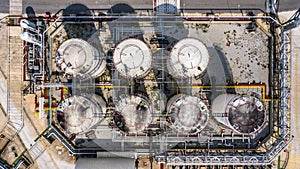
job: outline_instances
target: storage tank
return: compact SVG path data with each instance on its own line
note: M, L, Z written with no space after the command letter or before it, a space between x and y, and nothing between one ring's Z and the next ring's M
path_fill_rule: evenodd
M209 116L209 111L207 106L205 102L198 97L180 94L174 96L168 101L167 106L167 112L169 119L170 123L171 123L173 128L178 132L182 134L189 135L193 135L198 133L202 131L203 128L207 125Z
M60 45L57 51L56 56L56 63L60 70L64 72L69 75L74 76L76 75L92 77L94 78L99 76L105 71L106 67L106 61L104 57L100 55L97 49L84 40L76 38L75 38L64 41L61 45Z
M263 102L259 99L253 96L243 95L224 94L217 96L214 100L212 104L212 114L217 121L227 126L237 133L242 134L251 134L260 131L266 120L266 113Z
M200 40L193 38L186 38L177 42L173 47L171 51L168 59L167 68L169 72L173 77L177 78L198 77L203 75L206 70L208 66L209 60L209 55L208 51L206 47Z
M55 120L63 130L67 132L69 134L81 134L87 132L93 126L102 119L103 116L106 112L106 105L105 101L99 96L94 94L93 95L85 96L73 96L68 98L64 100L59 104L55 113Z
M141 78L147 75L150 70L151 70L152 62L152 53L150 49L147 44L146 44L142 41L138 39L132 38L128 39L126 39L122 41L115 47L113 55L113 62L115 67L120 73L122 75L129 78Z
M140 133L148 127L152 120L152 113L153 111L149 100L145 97L139 96L129 95L119 100L115 106L114 118L113 118L116 125L121 131L126 133L129 134L135 134Z

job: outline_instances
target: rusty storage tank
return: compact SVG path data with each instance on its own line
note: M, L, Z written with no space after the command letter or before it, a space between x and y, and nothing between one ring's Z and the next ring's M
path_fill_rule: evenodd
M224 94L217 96L214 100L212 104L212 114L215 119L219 122L227 126L237 133L244 134L251 134L260 131L262 127L266 121L266 113L264 105L262 101L256 97L252 96L244 95Z
M96 124L101 120L103 116L106 112L106 102L99 96L95 94L91 94L93 95L81 96L72 96L62 101L61 101L56 110L55 115L55 120L64 131L68 134L82 134L88 131Z
M168 101L167 106L167 114L169 118L170 123L171 123L173 128L178 132L187 135L193 135L198 133L202 131L203 128L207 125L209 117L209 112L207 104L201 99L199 97L186 95L182 94L179 94L174 96Z
M123 132L129 134L137 134L143 132L148 126L151 123L153 110L152 109L151 103L148 98L144 97L141 95L129 95L122 98L116 103L115 108L114 116L113 118L116 126Z

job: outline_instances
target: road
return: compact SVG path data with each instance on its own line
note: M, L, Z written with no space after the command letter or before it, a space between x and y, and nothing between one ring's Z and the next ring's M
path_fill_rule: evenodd
M181 8L226 8L230 7L231 8L247 8L245 7L252 8L258 8L265 9L265 0L200 0L202 1L196 0L181 0ZM25 13L27 7L32 7L35 13L44 13L45 11L49 11L54 14L57 10L65 8L70 5L74 3L74 0L50 0L52 1L46 0L23 0L23 13ZM113 5L120 2L120 0L83 0L77 1L85 5L89 8L109 8ZM281 11L294 10L300 7L300 0L281 0L279 10ZM122 3L130 4L133 8L152 8L153 4L152 0L143 0L141 4L141 0L122 0ZM0 12L5 8L1 7ZM9 1L7 0L0 0L1 1Z
M265 10L265 0L201 0L203 1L195 0L181 0L181 8L185 7L186 8L234 8L260 8L264 10ZM282 11L295 10L296 8L300 8L300 1L298 0L280 0L280 5L279 10Z
M1 3L0 8L0 13L9 13L9 0L0 0L0 5Z
M43 13L46 11L50 11L48 12L54 13L61 9L65 8L72 4L74 4L74 0L50 0L52 1L46 0L23 0L23 13L25 13L28 6L30 6L34 9L35 13ZM121 1L119 0L82 0L76 2L80 2L85 5L89 8L97 9L98 8L106 8L108 9L115 4L119 3ZM134 8L152 8L153 4L152 5L152 0L143 0L142 4L140 0L122 0L122 3L126 3L131 5Z

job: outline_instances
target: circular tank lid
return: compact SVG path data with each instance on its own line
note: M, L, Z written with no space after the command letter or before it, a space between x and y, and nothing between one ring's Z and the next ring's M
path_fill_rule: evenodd
M174 128L180 133L182 133L188 135L196 134L200 132L206 125L208 123L209 113L208 108L205 103L204 101L197 97L191 96L181 96L172 102L168 108L168 112L169 118Z
M114 51L113 58L113 62L115 66L116 69L123 75L127 77L140 78L146 75L149 71L151 67L152 61L152 55L151 51L147 45L142 41L138 39L130 38L132 39L126 39L119 43L116 47Z
M88 72L88 71L94 67L92 67L95 63L95 58L99 57L99 54L97 50L87 42L81 39L74 38L72 39L67 40L61 44L57 51L56 61L64 72L72 75L76 73L80 73L83 74Z
M257 98L252 96L240 96L242 97L237 97L232 100L228 105L226 109L226 112L228 116L228 120L233 129L241 133L252 133L260 129L261 129L262 125L264 124L266 115L263 103Z
M152 120L152 110L150 104L145 98L138 96L128 96L123 98L116 104L115 108L114 121L117 127L122 131L126 133L133 134L139 133L143 131L150 124Z
M80 96L72 96L62 101L57 108L56 115L56 119L62 128L69 133L77 134L86 132L91 127L101 118L103 113L101 108L97 107L101 105L98 105L94 104L90 99Z
M168 67L170 74L176 77L193 77L201 75L206 69L208 65L209 59L209 55L208 51L206 47L200 40L193 38L186 38L177 42L172 49L172 50L170 54L168 63Z

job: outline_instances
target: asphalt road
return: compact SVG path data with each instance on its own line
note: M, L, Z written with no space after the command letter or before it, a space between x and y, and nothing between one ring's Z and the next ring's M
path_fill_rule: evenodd
M35 13L43 13L46 11L53 13L57 12L59 9L63 9L74 3L74 0L23 0L23 13L25 13L28 6L30 6L34 9ZM108 9L115 4L120 3L120 1L121 0L83 0L79 1L75 1L77 2L87 6L87 7L91 9L104 8ZM136 8L152 8L153 6L152 0L142 0L144 1L138 0L122 0L121 2L124 3L130 4L131 7Z
M265 0L181 0L181 9L194 8L239 8L237 7L244 8L258 8L265 9ZM66 8L68 5L74 4L74 0L23 0L23 12L25 13L27 7L32 7L35 13L43 13L47 11L54 13L60 9ZM120 0L79 0L75 2L79 2L85 5L89 8L109 8L113 5L120 2ZM122 0L122 3L130 4L133 8L152 8L153 4L152 0ZM280 0L280 5L279 10L282 11L294 10L300 7L300 0ZM1 2L0 12L3 10L7 10L3 7ZM0 0L1 1L9 1L7 0Z
M197 8L195 7L202 8L260 8L264 10L265 10L265 0L181 0L181 8ZM294 10L300 8L300 0L280 0L280 5L279 10L281 11L285 11Z
M9 13L9 0L0 0L0 13Z

